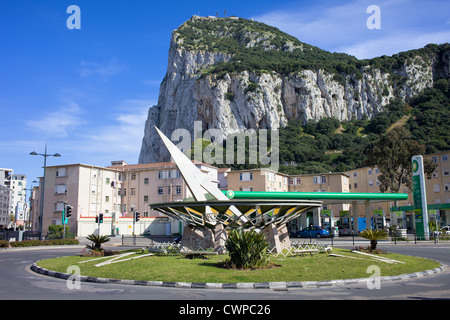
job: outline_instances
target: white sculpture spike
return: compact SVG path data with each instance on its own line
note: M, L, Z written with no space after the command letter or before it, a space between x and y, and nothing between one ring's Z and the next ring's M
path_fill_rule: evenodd
M215 198L218 200L224 200L229 201L229 199L225 194L224 195L216 185L212 183L210 179L195 166L190 159L173 144L155 125L155 128L169 152L188 187L196 201L206 201L205 191L210 193ZM249 220L234 206L230 206L230 210L237 216L245 222Z

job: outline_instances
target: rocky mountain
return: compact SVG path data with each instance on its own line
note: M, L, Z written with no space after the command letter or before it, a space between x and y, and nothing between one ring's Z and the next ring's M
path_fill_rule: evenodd
M139 163L167 161L169 157L153 127L155 125L169 137L175 129L183 128L193 132L194 121L202 121L203 129L216 128L223 132L223 137L240 129L275 129L286 126L290 119L301 119L304 123L312 119L317 120L324 117L334 117L340 120L371 118L385 107L393 97L407 101L426 87L431 87L436 79L450 77L450 47L448 43L440 45L430 44L423 48L400 53L390 57L384 56L368 60L359 60L352 56L341 53L331 53L305 43L272 27L259 22L235 17L223 18L194 16L172 32L170 44L167 73L161 84L158 103L150 108L145 126L145 133L142 144Z

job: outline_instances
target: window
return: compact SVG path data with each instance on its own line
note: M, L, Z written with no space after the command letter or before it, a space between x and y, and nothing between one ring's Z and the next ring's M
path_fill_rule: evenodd
M163 194L163 187L158 187L158 194L161 195Z
M319 184L320 182L319 183L320 179L320 176L314 176L313 179L313 184Z
M137 173L133 172L131 174L131 180L136 180L136 174Z
M131 196L135 196L136 194L136 188L131 188Z
M354 183L354 187L355 189L358 188L358 184L356 183Z
M373 174L372 173L372 169L369 169L368 172L369 175Z
M54 207L54 211L58 211L62 212L64 209L65 203L63 202L56 202Z
M443 169L443 175L445 176L449 176L450 175L450 171L447 167L446 169Z
M296 179L296 184L299 185L301 184L301 179L302 178L298 177Z
M109 202L109 196L105 196L105 202Z
M251 172L243 172L245 173L240 173L240 181L249 181L253 180L253 173Z
M176 194L181 194L181 186L176 186Z
M357 177L357 172L354 172L353 175L353 177Z
M167 194L171 194L171 187L169 187L171 186L167 187Z
M149 184L149 178L144 178L144 184Z
M163 171L159 171L158 173L158 177L159 179L163 179L164 178L164 174Z
M369 180L369 186L373 186L373 180Z
M67 185L65 184L58 184L56 185L55 186L55 194L63 194L67 193Z
M56 177L59 177L66 176L66 169L64 168L58 168L56 172Z
M110 178L106 178L105 181L106 184L110 184Z
M432 158L431 156L432 162L437 163L437 157L436 156L432 156Z
M447 192L450 191L450 183L446 183L444 186L444 190Z
M442 161L448 161L448 155L447 154L443 154L442 157Z
M327 177L326 176L322 176L321 179L321 183L327 183Z
M434 192L440 192L440 185L436 184L434 185L433 186Z
M289 178L288 183L289 185L293 185L294 183L294 179L293 178Z
M149 200L147 199L149 199L147 194L146 196L145 194L144 198L144 202L148 202Z
M178 170L176 170L176 178L180 178L181 176L180 171Z

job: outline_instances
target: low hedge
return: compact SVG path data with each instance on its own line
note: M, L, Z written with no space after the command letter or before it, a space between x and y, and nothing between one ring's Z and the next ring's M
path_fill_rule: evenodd
M27 247L38 246L59 245L77 245L79 244L79 240L75 239L54 239L50 240L30 240L18 241L10 242L5 240L1 240L0 243L0 248L15 247Z

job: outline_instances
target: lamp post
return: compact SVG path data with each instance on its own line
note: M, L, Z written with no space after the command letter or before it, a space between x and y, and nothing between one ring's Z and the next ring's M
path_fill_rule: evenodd
M35 151L31 152L30 155L39 155L44 157L44 173L42 183L42 189L41 186L39 187L40 191L40 202L39 206L40 210L39 227L40 234L39 239L42 240L43 224L43 220L44 200L45 183L46 167L46 158L50 156L57 157L61 157L61 155L57 153L53 154L47 154L47 144L45 144L45 150L44 154L40 154L35 152Z

